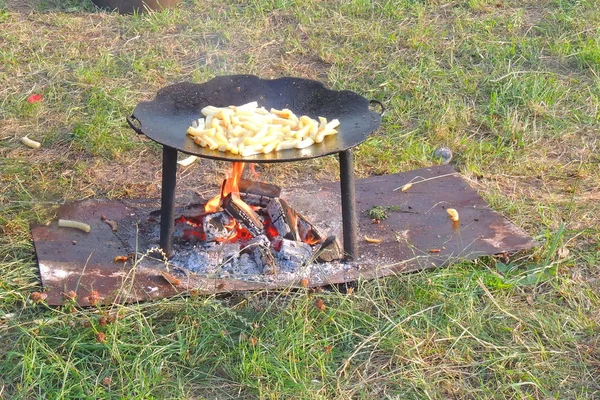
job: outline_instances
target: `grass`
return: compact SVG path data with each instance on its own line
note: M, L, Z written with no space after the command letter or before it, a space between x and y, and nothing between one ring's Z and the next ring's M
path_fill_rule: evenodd
M186 1L177 8L159 13L125 16L97 11L90 2L0 0L0 398L133 398L464 399L599 399L600 259L600 111L600 12L594 0L487 1L333 0ZM40 287L28 223L50 221L59 203L84 198L158 197L159 148L132 133L123 119L139 101L151 98L160 87L182 80L200 81L230 73L253 73L264 77L295 76L315 78L336 89L349 89L383 102L388 110L381 128L355 151L358 176L390 173L434 165L434 148L447 145L454 151L453 165L493 207L539 240L540 247L527 253L456 263L453 267L360 283L354 293L324 292L243 293L224 297L179 297L154 303L79 309L54 309L32 303L27 296ZM325 158L304 164L264 166L261 171L267 181L286 184L336 176L336 160ZM205 161L186 169L177 193L183 198L201 185L216 185L228 165ZM43 144L38 152L23 147L18 139L26 134ZM25 101L32 94L43 94L43 102L31 104ZM325 311L315 306L317 298L325 302Z

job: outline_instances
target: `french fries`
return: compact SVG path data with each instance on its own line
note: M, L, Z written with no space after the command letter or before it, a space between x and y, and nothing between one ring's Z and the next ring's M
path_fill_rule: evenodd
M39 149L41 147L41 143L30 139L26 136L21 138L21 142L28 147L35 149Z
M330 121L321 116L318 121L306 116L297 117L290 109L277 110L273 108L269 111L262 107L258 107L258 102L252 102L239 106L219 107L209 106L202 108L201 113L206 117L193 121L186 133L191 136L195 143L203 147L224 152L228 152L244 157L264 153L295 148L304 149L316 143L321 143L327 136L337 134L337 128L340 123L337 118Z
M82 222L72 220L60 219L58 221L58 226L61 227L65 227L78 229L84 232L89 233L91 229L90 225L87 224Z

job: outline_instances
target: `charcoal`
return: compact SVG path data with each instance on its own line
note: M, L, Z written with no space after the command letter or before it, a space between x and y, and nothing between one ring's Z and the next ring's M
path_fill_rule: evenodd
M237 278L242 278L245 276L256 275L260 274L262 270L262 266L258 266L252 254L244 253L237 257L232 259L222 264L219 273L219 277L224 278L232 277Z
M208 272L212 269L221 264L222 260L221 256L218 252L210 251L202 251L195 246L188 250L176 252L174 256L170 261L170 263L178 267L189 270L196 273L204 272L204 273Z
M277 273L277 266L275 258L272 253L270 247L258 246L253 247L252 254L257 265L262 266L262 270L263 274L268 275L273 275Z
M268 238L264 233L253 238L246 242L244 246L241 250L242 253L252 253L253 249L256 247L270 247L270 242Z
M262 207L266 207L268 203L272 200L272 198L264 196L253 194L241 193L240 196L242 201L251 206Z
M265 208L271 220L271 224L276 228L280 236L285 238L289 238L291 231L287 220L287 216L283 207L281 203L280 199L272 199Z
M329 236L323 243L318 246L318 250L314 251L318 262L329 262L343 258L343 253L341 245L339 241L336 236Z

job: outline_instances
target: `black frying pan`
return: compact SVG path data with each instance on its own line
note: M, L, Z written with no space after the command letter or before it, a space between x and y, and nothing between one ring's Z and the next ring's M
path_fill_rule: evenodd
M179 83L160 89L155 99L149 102L139 103L127 120L132 129L163 145L197 156L227 161L270 162L284 162L319 157L347 150L363 142L369 134L379 127L384 107L377 101L370 101L352 91L334 91L326 88L321 82L305 79L288 77L270 80L250 75L234 75L217 77L203 84ZM336 118L341 121L336 135L327 136L323 142L304 149L291 149L246 157L207 149L196 144L186 133L193 120L203 117L199 110L206 106L226 107L232 105L240 105L256 100L261 107L282 109L287 107L297 115L307 115L315 119L320 116L330 119ZM369 110L369 103L377 103L381 108L382 114Z

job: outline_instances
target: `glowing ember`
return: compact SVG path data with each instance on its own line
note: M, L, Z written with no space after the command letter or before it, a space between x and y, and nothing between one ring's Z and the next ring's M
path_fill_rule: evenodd
M219 211L221 204L222 199L230 193L235 197L239 199L239 182L242 176L245 166L245 162L233 162L232 173L230 179L227 179L225 184L220 194L216 196L212 199L207 202L205 206L205 212L209 213L213 213Z
M232 220L232 223L225 225L225 228L232 233L225 239L219 238L216 239L217 242L234 242L238 240L248 240L253 237L251 233L244 227L235 220Z
M265 229L265 232L267 236L271 241L280 235L276 228L272 225L272 221L270 219L266 219L263 225L264 225Z

